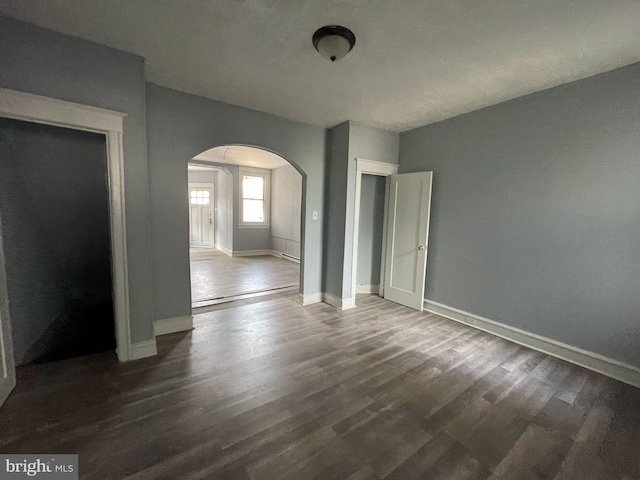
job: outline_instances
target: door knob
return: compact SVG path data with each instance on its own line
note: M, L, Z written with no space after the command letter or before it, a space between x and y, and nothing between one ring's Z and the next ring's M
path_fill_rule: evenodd
M421 245L419 247L418 245L418 250L422 251L425 250L425 247Z

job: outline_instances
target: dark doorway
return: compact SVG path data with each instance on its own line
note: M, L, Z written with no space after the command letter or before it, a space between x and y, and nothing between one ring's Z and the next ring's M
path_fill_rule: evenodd
M89 132L0 118L0 230L4 243L9 302L9 311L13 334L14 354L17 365L58 360L112 349L116 347L112 291L106 142L104 135Z

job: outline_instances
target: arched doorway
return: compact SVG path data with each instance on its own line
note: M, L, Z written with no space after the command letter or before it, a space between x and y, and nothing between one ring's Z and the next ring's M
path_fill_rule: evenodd
M303 216L303 174L282 156L265 149L247 145L225 145L212 148L194 157L188 164L188 196L190 261L192 308L204 307L236 300L287 292L300 292L302 264Z

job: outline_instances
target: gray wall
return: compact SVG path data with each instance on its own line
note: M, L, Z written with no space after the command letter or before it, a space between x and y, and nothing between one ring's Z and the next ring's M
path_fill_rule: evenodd
M325 196L326 202L325 207L326 215L324 221L324 247L325 255L323 259L324 276L323 281L323 291L342 299L344 254L345 242L345 224L347 185L347 169L349 154L349 123L345 122L329 130L329 154L327 161L326 191Z
M326 133L324 129L285 120L277 117L179 92L147 83L147 130L151 207L152 249L156 319L187 315L191 313L188 244L188 219L186 202L187 170L184 165L197 154L216 146L237 144L263 147L281 155L304 172L303 187L303 209L306 213L302 228L304 232L303 246L304 260L302 267L302 292L309 294L321 292L322 233L325 145ZM310 217L314 210L319 212L319 219L315 221Z
M99 321L110 322L106 327L95 325L95 330L114 333L111 286L110 240L106 175L106 148L104 135L12 120L0 119L0 209L4 242L10 311L16 361L20 362L33 344L63 311L74 306L105 314L82 318L84 324ZM60 335L77 333L63 330Z
M573 83L401 134L401 173L433 169L434 177L426 292L426 298L638 366L640 365L640 63Z
M149 250L149 218L145 132L144 77L142 58L68 36L63 35L5 17L0 18L0 87L8 88L127 113L124 119L124 176L126 200L127 241L129 273L131 322L132 341L142 341L153 337L152 312L153 305L151 268Z
M300 236L302 197L302 178L298 171L290 165L271 170L271 248L279 252L288 254L299 259L300 253Z
M212 169L208 171L194 171L188 170L188 183L203 183L216 184L216 178L217 170Z
M384 211L385 189L386 181L385 177L373 175L363 175L361 185L360 218L359 222L358 243L357 285L380 285L380 280Z
M355 211L355 192L356 158L360 158L388 163L397 164L399 157L399 134L360 125L353 122L346 122L330 129L330 154L328 160L328 172L326 185L327 215L325 226L325 250L327 254L324 260L325 272L325 291L341 299L349 299L352 295L353 226Z

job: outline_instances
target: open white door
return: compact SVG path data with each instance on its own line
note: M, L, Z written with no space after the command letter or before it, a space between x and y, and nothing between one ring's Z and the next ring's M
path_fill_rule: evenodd
M432 180L433 172L420 172L416 173L390 175L388 215L386 242L386 253L384 287L384 298L403 305L422 311L425 283Z
M4 256L4 252L1 233L0 234L0 406L2 405L15 386L16 382L11 327L9 319L8 304L8 292L5 271Z

